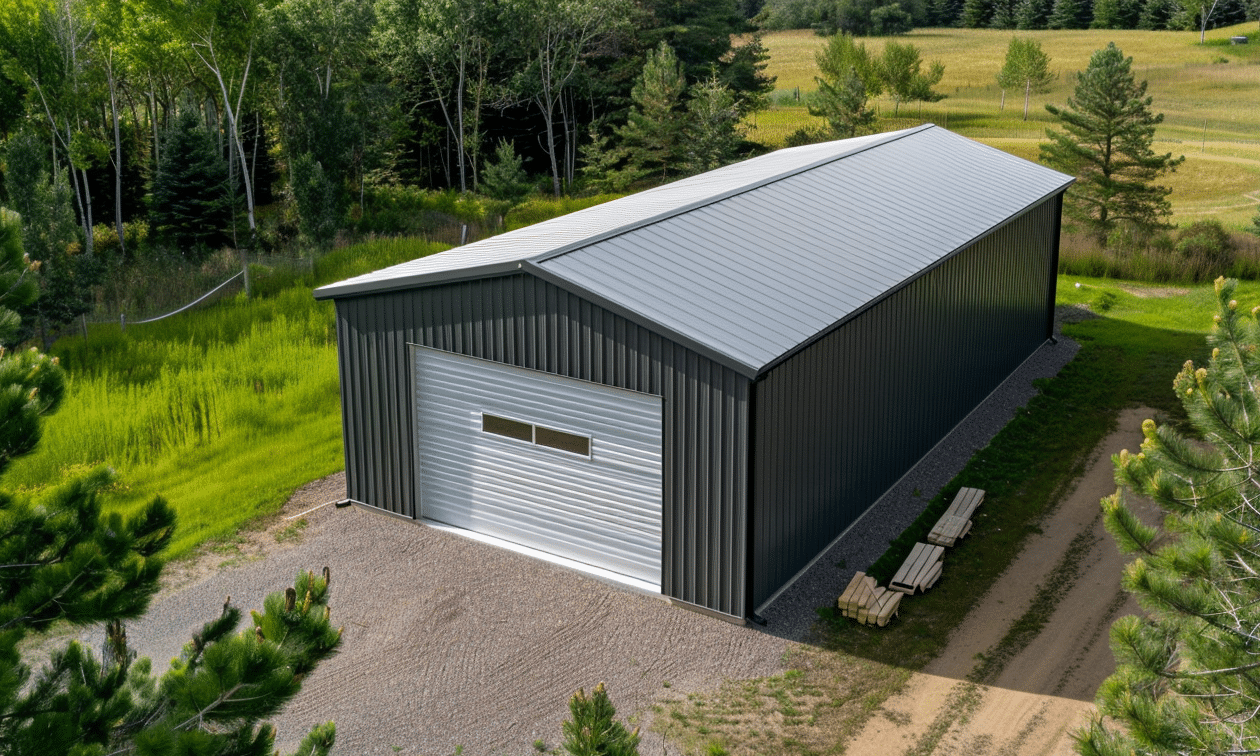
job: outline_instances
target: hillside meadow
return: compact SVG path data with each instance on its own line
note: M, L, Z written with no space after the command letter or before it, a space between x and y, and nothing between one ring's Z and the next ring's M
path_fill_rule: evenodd
M1198 44L1198 32L1157 32L1128 30L1019 31L978 29L919 29L897 39L918 46L925 61L942 61L946 74L937 89L948 96L938 103L908 103L895 118L891 98L876 99L881 132L931 122L1021 157L1035 160L1046 128L1055 125L1044 104L1064 104L1074 88L1074 74L1086 67L1091 53L1113 41L1130 58L1137 78L1147 81L1154 111L1166 115L1156 137L1156 150L1186 155L1186 162L1165 182L1173 188L1172 203L1176 223L1212 217L1233 228L1246 228L1260 203L1260 25L1250 23L1208 31L1206 44ZM750 119L750 138L779 147L788 134L805 125L820 122L796 98L798 88L803 101L816 87L814 55L826 40L807 30L768 33L763 37L770 56L768 72L776 77L775 107ZM1023 120L1023 93L1007 92L1005 109L994 76L1001 67L1009 40L1016 35L1040 41L1059 77L1049 93L1031 95L1028 120ZM886 40L865 37L866 47L878 53ZM1250 35L1250 45L1230 45L1233 35Z

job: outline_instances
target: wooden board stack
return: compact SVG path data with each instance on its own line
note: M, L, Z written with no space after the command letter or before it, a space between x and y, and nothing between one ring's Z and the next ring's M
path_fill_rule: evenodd
M968 534L972 526L971 517L975 510L983 501L985 492L980 489L964 487L959 490L952 503L933 528L927 538L929 543L941 546L952 547L959 540Z
M838 601L838 607L843 616L853 618L865 624L885 626L891 618L897 614L898 607L903 594L880 587L876 583L874 579L867 576L862 572L857 572Z
M889 584L891 590L909 594L924 591L933 586L942 573L942 559L945 548L918 542Z

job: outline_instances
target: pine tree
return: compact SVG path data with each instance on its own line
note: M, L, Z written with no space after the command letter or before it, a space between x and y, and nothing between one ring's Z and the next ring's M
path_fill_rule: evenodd
M1016 28L1022 30L1044 29L1051 9L1046 0L1018 0L1015 12Z
M686 102L687 116L684 130L685 162L688 172L699 173L717 168L735 161L743 141L743 135L739 127L740 111L735 95L714 74L707 79L689 88L690 99Z
M513 143L506 140L500 140L493 161L487 161L481 176L480 189L486 196L513 204L521 202L530 192L532 187L528 180L528 176L523 168L522 158L516 154Z
M809 114L827 119L835 138L848 138L869 133L873 128L876 116L873 110L867 107L868 98L864 82L855 69L851 68L848 76L839 81L833 81L816 78L818 88L809 107Z
M289 190L298 213L300 231L308 243L322 246L332 240L340 221L338 188L325 171L321 162L310 152L299 154L292 161L290 167L290 181Z
M686 85L678 60L672 48L662 41L655 51L649 53L641 75L631 92L633 104L626 123L616 132L628 155L628 169L634 179L653 177L664 179L679 172L683 153L681 120L678 116L682 106L681 99Z
M640 739L637 728L632 732L614 718L616 713L603 684L599 683L589 698L582 689L571 698L569 706L572 717L561 725L565 740L562 747L572 756L637 756Z
M1054 0L1053 6L1047 21L1047 28L1052 29L1082 29L1087 27L1089 23L1088 14L1088 5L1082 0Z
M1074 94L1063 109L1047 103L1047 110L1059 119L1064 131L1046 130L1050 143L1041 145L1041 160L1049 166L1078 177L1067 193L1064 212L1105 246L1110 233L1120 224L1127 224L1144 234L1167 226L1163 219L1172 214L1168 199L1171 189L1151 183L1180 164L1185 157L1173 159L1171 154L1157 155L1151 149L1156 127L1162 120L1162 114L1151 114L1152 97L1146 96L1146 82L1136 83L1131 68L1131 61L1113 43L1093 54L1086 70L1079 74Z
M989 26L993 13L993 0L964 0L960 20L962 26L968 28L983 28Z
M197 260L206 255L210 246L225 240L224 230L229 224L230 209L226 163L218 153L211 136L202 125L195 110L187 108L181 111L167 134L160 153L161 159L151 185L149 201L150 217L155 233L173 243L184 256Z
M1202 367L1187 361L1172 383L1189 421L1189 433L1147 419L1143 425L1144 440L1137 454L1124 450L1112 458L1121 489L1102 502L1105 523L1121 550L1138 556L1124 570L1122 585L1139 599L1146 616L1125 616L1114 623L1110 634L1118 668L1098 692L1099 717L1077 735L1077 751L1086 756L1119 756L1137 753L1204 755L1254 752L1260 744L1260 679L1256 675L1256 648L1260 646L1260 499L1254 482L1260 478L1260 399L1255 377L1260 371L1260 308L1245 309L1233 298L1237 281L1216 280L1218 311L1208 338L1212 358ZM1127 507L1127 495L1147 496L1168 513L1163 530L1146 525Z
M1012 29L1016 28L1018 22L1017 11L1017 4L1015 0L995 0L993 7L993 11L989 26L996 29Z
M175 512L158 496L129 517L102 511L99 493L116 480L111 470L100 468L35 495L0 493L0 749L6 756L97 755L112 753L266 756L272 753L275 730L258 722L275 714L299 690L302 678L337 649L341 633L330 626L327 605L329 575L300 574L292 589L269 596L249 631L234 633L241 614L227 602L220 617L205 625L166 674L155 678L148 659L136 659L126 646L122 620L142 617L159 586L163 552L175 528ZM57 360L33 349L11 353L0 349L0 474L38 445L42 417L56 409L65 395L66 377ZM0 209L0 285L11 284L0 296L0 338L11 337L15 320L9 308L31 296L21 285L29 270L15 232L15 217ZM33 675L20 646L29 635L46 633L58 623L76 626L106 624L108 654L102 661L78 642L70 642ZM333 744L332 723L316 727L301 744L303 756L326 755Z

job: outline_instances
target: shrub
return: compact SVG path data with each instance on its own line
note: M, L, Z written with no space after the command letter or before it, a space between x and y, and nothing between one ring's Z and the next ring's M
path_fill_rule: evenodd
M1233 265L1235 256L1235 245L1227 230L1217 220L1206 220L1195 222L1178 230L1176 248L1180 257L1193 262L1196 269L1204 269L1201 275L1196 275L1195 280L1210 280L1226 272Z

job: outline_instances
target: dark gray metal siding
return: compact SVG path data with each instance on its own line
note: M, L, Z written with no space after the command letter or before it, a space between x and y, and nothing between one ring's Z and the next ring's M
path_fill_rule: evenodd
M1047 308L1053 305L1054 254L1057 249L1059 197L1055 195L941 263L772 369L754 387L754 458L751 536L751 606L759 605L810 561L958 423L1046 339Z
M743 617L746 601L745 582L748 379L646 329L538 278L521 274L336 300L348 495L352 499L404 516L415 517L414 416L407 344L416 344L664 397L663 594L730 615Z

